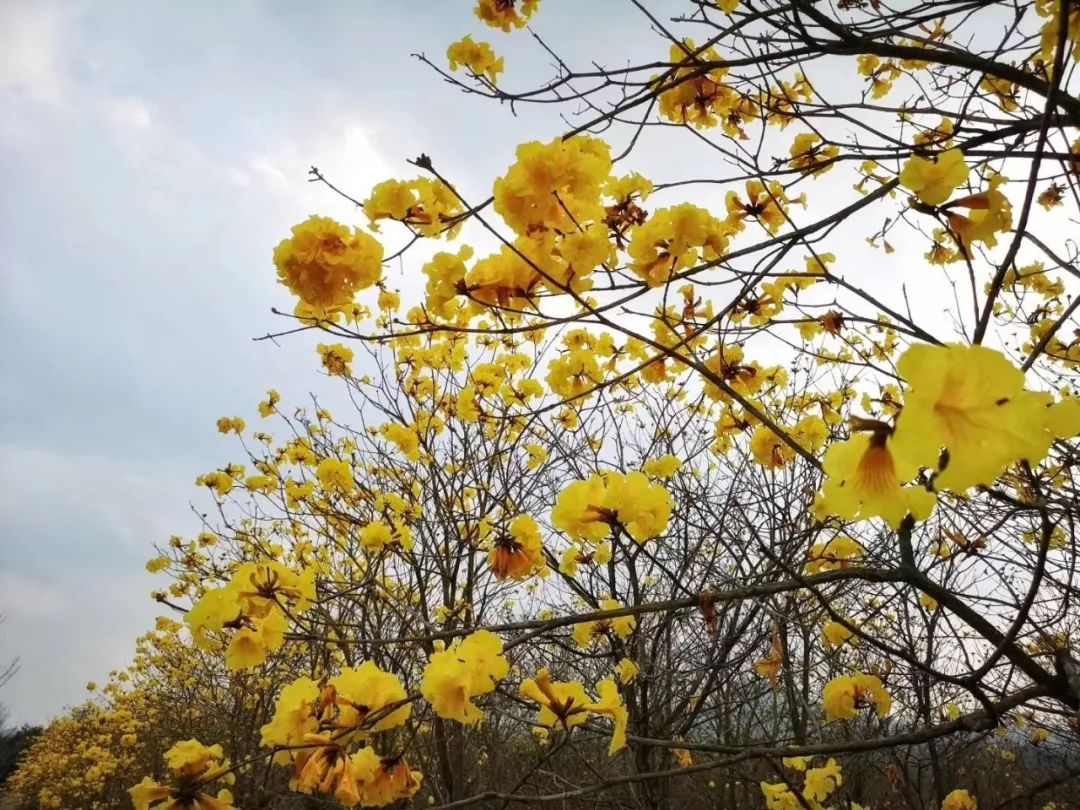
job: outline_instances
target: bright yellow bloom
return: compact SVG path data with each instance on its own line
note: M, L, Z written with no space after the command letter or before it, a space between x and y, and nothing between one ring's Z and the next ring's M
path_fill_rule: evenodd
M226 662L230 669L238 671L254 668L265 662L268 654L281 648L288 623L286 618L282 612L275 610L258 619L249 619L249 625L242 628L233 635L226 651Z
M526 579L539 571L545 565L545 559L539 526L529 515L517 515L511 522L507 532L496 539L488 557L492 570L499 579L511 579L518 581Z
M774 783L760 782L759 785L765 800L767 810L804 810L804 806L796 795L786 783Z
M318 727L316 709L320 694L320 689L317 682L309 678L301 677L283 687L275 704L274 715L270 722L261 726L261 744L268 747L287 746L297 746L303 744L306 735L317 731Z
M865 555L865 550L858 542L844 535L838 535L825 543L815 544L811 549L808 561L805 568L807 573L811 574L850 567L862 559Z
M177 788L163 785L148 777L128 790L135 810L224 810L233 806L231 793L225 788L215 796L209 793L193 790L192 786L200 783L204 786L224 776L228 770L228 763L225 759L220 745L206 746L194 738L177 743L165 753L164 758L167 766L177 780Z
M567 730L586 721L591 713L610 717L613 721L613 733L608 755L613 755L625 746L628 714L615 682L610 678L604 680L597 685L599 696L595 701L590 697L581 682L551 682L549 671L545 668L538 672L536 679L525 679L520 688L520 695L539 704L538 723L551 729L558 725Z
M1047 453L1053 436L1046 430L1047 396L1024 391L1024 374L998 352L985 347L952 344L947 346L916 345L907 350L897 363L897 369L909 385L892 443L911 460L940 470L934 482L935 488L961 492L974 485L991 485L1007 465L1024 459L1036 465ZM948 457L940 456L944 448Z
M522 28L538 8L540 0L478 0L474 13L482 21L494 28L498 28L505 32L510 32L512 28Z
M655 211L648 220L633 229L627 251L631 261L631 269L652 288L668 281L677 272L695 267L700 261L717 259L727 251L732 228L703 208L687 203Z
M491 83L495 85L498 75L504 70L504 61L502 57L497 57L488 42L475 42L471 36L466 36L448 46L447 54L450 70L456 72L459 67L463 66L477 76L486 76Z
M821 146L822 137L814 133L802 133L797 135L790 149L791 158L789 163L794 169L816 176L829 170L834 164L834 160L839 154L839 148L832 144Z
M344 669L328 683L335 691L338 710L335 726L339 728L359 727L364 735L397 727L405 723L411 712L411 705L407 700L407 693L396 675L383 671L372 661L365 661L358 667Z
M675 455L668 454L658 458L649 460L644 463L643 468L643 472L650 477L666 479L671 477L683 466L681 461Z
M318 344L317 351L320 356L322 364L328 374L338 376L351 376L351 365L354 355L353 350L342 344L337 344Z
M334 493L347 494L355 488L355 482L351 465L346 461L328 457L321 460L316 469L316 475L324 490L328 493Z
M957 789L949 793L942 802L941 810L977 810L977 801L970 794L967 790Z
M397 446L400 451L410 460L415 461L420 459L420 448L419 437L415 428L394 422L386 424L380 429L380 433L387 439Z
M552 522L556 528L567 533L573 539L597 543L609 534L613 526L621 525L632 538L640 544L661 534L666 530L673 506L670 494L662 485L652 483L644 473L634 472L627 474L611 472L603 475L596 475L586 481L578 481L571 484L559 495L552 513Z
M825 512L846 519L865 519L876 516L883 518L896 529L909 512L918 520L924 520L933 510L936 496L919 486L903 487L902 483L913 478L917 468L907 457L901 457L893 452L894 441L890 441L885 430L859 434L830 446L824 459L823 470L827 477L821 490L819 507Z
M584 224L603 221L605 213L601 200L603 186L611 171L610 147L601 139L583 135L578 135L566 140L558 138L547 143L531 142L519 145L516 151L516 162L494 184L494 207L514 232L522 236L549 231L572 233Z
M242 433L245 427L245 423L243 419L239 417L222 417L217 420L216 425L219 432L223 434L234 432L238 435Z
M932 158L925 158L914 155L906 161L899 176L900 184L914 192L923 203L936 207L946 202L956 188L966 182L969 172L969 168L960 149L950 149Z
M606 618L575 624L573 632L573 638L580 647L587 649L593 647L601 638L610 639L609 632L613 632L619 638L626 638L633 632L636 626L636 619L631 615L612 618ZM600 609L606 611L612 611L623 607L617 600L606 598L600 601Z
M597 544L611 533L611 516L605 514L601 508L606 492L605 480L597 474L585 481L577 481L572 483L559 494L551 515L552 523L556 529L564 532L574 540L585 540Z
M380 278L383 250L381 244L368 234L347 227L325 217L314 216L292 228L292 236L282 241L274 251L274 262L277 268L279 281L286 286L306 304L319 312L349 304L357 291L373 286Z
M828 682L823 689L823 704L828 721L857 718L861 709L867 706L873 706L879 718L887 717L891 710L892 700L880 679L872 675L859 673L849 676L840 676Z
M836 648L841 646L854 636L854 633L843 624L836 621L829 621L824 626L822 630L822 640L826 647Z
M356 752L351 758L350 767L356 780L358 793L358 803L365 807L381 807L413 796L419 789L422 779L421 772L411 770L403 756L391 757L379 757L371 747L365 747Z
M997 245L997 234L1007 232L1012 226L1012 207L1010 201L998 188L1006 179L997 174L991 178L989 190L955 200L948 204L946 215L951 230L959 239L964 248L969 250L974 243L981 242L992 248ZM968 210L967 215L957 213L954 208L964 208Z
M488 631L481 630L456 643L448 649L434 653L425 668L421 685L421 693L440 717L474 725L483 719L485 713L471 702L476 697L493 692L496 686L509 672L509 664L502 654L502 642L499 637Z
M437 237L444 234L452 238L460 227L461 202L446 184L438 180L421 177L406 181L392 179L384 181L373 187L369 197L363 202L363 210L369 220L372 230L379 230L377 222L382 219L389 219L403 223L413 232L426 237Z
M620 684L627 685L633 682L637 677L640 671L638 666L635 662L628 658L622 658L616 668L616 675Z
M828 798L843 782L840 765L831 757L824 766L811 769L806 772L803 793L804 798L811 802L821 802Z

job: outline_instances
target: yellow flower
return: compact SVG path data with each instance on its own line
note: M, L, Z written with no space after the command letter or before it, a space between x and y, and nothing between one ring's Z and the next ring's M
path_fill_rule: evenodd
M559 494L551 515L552 523L556 529L564 532L574 540L585 540L597 544L611 533L611 516L604 513L601 507L606 491L604 479L597 474L585 481L577 481L571 484Z
M539 527L529 515L518 515L511 521L507 532L496 539L493 547L489 553L489 564L498 579L510 579L521 581L538 572L546 564Z
M497 58L489 43L485 42L475 42L471 36L466 36L448 46L447 54L450 70L456 72L459 66L464 66L476 76L486 76L493 86L497 80L497 76L503 71L504 61L502 57Z
M991 485L1006 466L1023 459L1035 464L1045 456L1053 437L1046 428L1047 396L1024 391L1024 374L998 352L987 347L955 345L942 346L916 345L907 350L897 363L897 370L909 383L904 407L898 420L893 443L907 457L940 470L934 482L935 488L962 491L977 484ZM941 457L942 448L948 455Z
M421 685L421 693L440 717L468 724L479 723L484 717L484 712L472 703L473 698L492 692L496 686L509 672L509 662L501 655L502 643L499 637L488 631L481 630L474 633L447 649L433 654L425 668Z
M684 748L674 748L671 752L676 764L681 768L686 768L693 764L692 756L688 750Z
M513 28L522 28L538 7L540 0L479 0L474 11L475 15L489 26L508 32Z
M396 423L387 423L380 429L380 433L387 439L397 446L400 451L410 460L415 461L419 460L420 454L419 437L415 428Z
M359 801L359 787L351 760L343 746L335 744L327 744L311 750L297 752L296 757L296 766L295 789L302 793L310 794L333 795L336 800L347 807L354 807Z
M319 463L316 469L316 475L324 490L328 493L337 493L346 494L352 491L355 486L352 467L348 462L333 458L324 458Z
M359 727L364 735L397 727L405 723L411 712L411 704L407 702L407 693L396 675L384 671L371 661L365 661L358 667L344 669L328 683L335 691L338 710L335 726L339 728Z
M757 427L751 437L750 444L750 451L755 461L766 469L773 470L785 467L794 460L795 452L775 431L763 424Z
M936 207L946 202L956 188L964 183L968 178L969 168L960 149L949 149L932 158L925 158L914 155L907 160L899 176L900 184L914 192L923 203Z
M639 673L639 668L635 662L628 658L622 658L617 666L615 671L619 682L624 685L632 683L637 677Z
M265 662L268 654L279 649L284 642L284 635L288 623L283 613L275 610L258 620L252 620L250 625L242 628L232 636L226 652L226 662L230 669L238 671L254 668Z
M836 648L841 646L850 640L855 634L843 624L836 621L829 621L824 626L822 630L822 640L826 647Z
M840 676L828 682L823 689L823 704L828 721L856 718L863 707L873 705L879 718L885 718L891 711L892 700L879 678L870 674L857 673L850 676Z
M537 235L550 231L573 234L581 225L603 221L605 214L601 199L604 184L610 175L612 165L609 145L601 139L584 135L578 135L568 139L557 138L547 143L529 142L517 146L515 163L494 183L494 207L509 227L520 236ZM551 250L541 242L532 242L533 246L541 248L538 258L542 265L549 263ZM512 10L514 3L504 4ZM502 0L489 0L497 5Z
M411 770L403 756L391 757L379 757L371 747L365 747L356 752L351 758L350 767L357 783L358 803L365 807L381 807L413 796L419 789L422 779L422 773Z
M838 535L825 543L815 544L811 549L808 561L806 565L806 572L810 574L839 569L849 568L865 556L865 550L858 542L844 535Z
M663 533L666 529L673 506L671 496L663 486L651 483L645 473L637 472L626 474L611 472L602 476L596 475L586 481L574 482L560 493L552 513L552 522L556 528L565 532L573 539L596 543L608 536L613 526L620 524L639 545Z
M682 461L673 455L668 454L659 458L646 461L643 466L643 472L650 477L666 479L672 477L682 466Z
M793 168L801 171L806 174L819 175L832 168L834 159L839 155L839 148L832 144L821 146L822 137L814 133L802 133L797 135L790 149L791 158L789 163Z
M783 647L778 631L774 628L771 635L771 645L768 654L763 658L756 661L754 665L756 674L760 677L767 678L774 690L779 689L779 674L783 667Z
M967 790L957 789L949 793L942 802L941 810L977 810L977 801L970 794Z
M843 783L840 765L831 757L824 766L811 769L806 772L803 793L804 798L811 802L822 802Z
M599 696L595 701L590 697L581 682L551 682L549 671L545 668L538 672L536 679L525 679L520 688L520 695L539 704L538 722L549 729L559 725L566 731L587 721L591 712L609 717L613 720L613 733L608 755L613 755L625 746L628 714L615 682L609 678L597 684Z
M950 227L966 250L976 242L984 242L989 248L997 245L997 234L1008 231L1012 226L1012 209L1010 201L998 188L1006 180L998 174L991 178L989 190L954 200L947 205L946 217ZM960 214L951 209L959 208L968 208L968 215Z
M819 507L825 512L846 519L882 517L895 529L909 512L918 520L924 520L933 511L935 496L920 486L902 487L902 483L913 476L918 468L905 457L897 457L885 429L868 434L860 433L847 440L830 445L822 468L827 477L821 491Z
M804 806L796 795L786 783L774 783L760 782L759 786L765 799L767 810L804 810Z
M267 393L267 399L258 404L258 412L262 418L267 418L275 412L277 403L280 401L280 394L274 389L269 389Z
M324 344L318 344L317 351L320 356L322 364L328 374L339 376L351 376L351 365L354 355L353 350L344 345L339 343L330 345Z
M637 543L641 544L661 534L666 530L673 506L671 495L662 485L651 483L643 472L632 472L627 474L609 473L605 476L606 490L603 506Z
M573 637L576 643L581 647L587 649L593 647L602 638L610 638L609 631L614 632L618 638L626 638L633 632L636 626L636 621L633 615L610 618L605 618L590 622L579 623L574 626ZM606 598L600 602L600 609L606 611L617 610L623 606L615 599Z
M216 796L198 790L226 775L229 769L220 745L206 746L194 738L177 743L165 753L164 758L167 766L177 779L177 788L163 785L148 777L128 790L134 810L149 810L155 806L160 810L178 810L182 808L196 808L200 810L224 810L233 806L231 793L223 788Z
M373 286L381 278L382 245L368 234L347 227L325 217L313 216L292 228L292 236L282 241L274 251L274 262L278 272L279 281L300 298L301 302L318 311L323 311L349 304L357 291Z
M321 690L317 682L309 678L302 677L283 687L275 704L274 715L270 722L261 726L261 745L269 747L297 746L303 744L306 735L318 730L318 722L315 713Z
M243 419L239 417L222 417L217 420L216 425L219 432L223 434L234 432L238 435L242 433L245 427L245 423Z
M374 553L378 553L386 547L394 543L394 536L389 526L381 520L375 520L363 527L358 534L362 546L367 550Z

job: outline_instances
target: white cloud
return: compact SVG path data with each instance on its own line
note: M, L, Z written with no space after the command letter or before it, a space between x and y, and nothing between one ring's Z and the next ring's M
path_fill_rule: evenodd
M132 97L119 97L108 100L104 106L104 113L108 121L116 128L122 130L140 132L149 132L153 127L154 123L152 109L145 101Z
M27 96L37 101L52 104L60 104L64 95L64 83L59 63L60 43L60 19L56 8L29 0L25 2L7 2L0 5L0 31L4 31L3 46L0 50L0 92L9 92Z
M0 570L0 614L7 621L53 618L62 613L65 601L63 589L52 583L30 576L12 571ZM5 663L0 659L0 670ZM10 645L4 644L5 649Z

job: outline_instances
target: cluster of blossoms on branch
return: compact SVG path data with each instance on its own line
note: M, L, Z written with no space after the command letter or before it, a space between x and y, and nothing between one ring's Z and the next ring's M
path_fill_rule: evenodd
M317 401L288 415L272 388L256 412L285 431L251 430L242 416L221 417L217 430L242 444L247 457L198 477L216 511L193 541L176 538L147 567L174 580L154 597L184 617L161 625L140 655L136 689L112 684L100 742L78 746L96 770L69 795L96 795L146 761L155 775L125 783L137 810L232 807L235 792L258 807L271 786L343 805L585 800L608 790L629 807L674 807L675 783L722 774L725 806L793 810L906 806L977 810L986 756L1019 788L1025 750L1062 768L1025 781L1024 802L1080 778L1075 554L1080 380L1076 245L1054 231L1074 225L1080 193L1080 113L1071 65L1080 59L1080 7L1050 0L1018 4L1011 47L959 48L1001 21L978 3L946 2L898 12L876 2L766 4L698 1L669 27L636 2L664 43L655 61L616 69L568 67L538 91L505 90L514 61L470 34L449 45L445 78L467 92L517 104L577 102L584 122L563 136L519 144L504 172L475 200L425 154L411 162L419 176L378 182L356 206L365 223L350 226L317 214L296 225L272 252L278 281L295 298L293 326L319 333L318 364L359 410L351 427ZM640 156L653 133L686 138L730 174L663 181ZM528 27L541 48L539 0L478 0L475 18L507 35ZM128 706L150 708L155 719L178 693L194 712L165 746ZM15 781L23 795L57 762L58 730L36 748ZM496 246L431 249L394 290L391 269L412 247L480 236ZM168 690L153 692L147 672L168 671ZM60 793L41 789L37 807L62 807ZM132 756L104 754L113 738ZM711 34L683 37L691 22Z

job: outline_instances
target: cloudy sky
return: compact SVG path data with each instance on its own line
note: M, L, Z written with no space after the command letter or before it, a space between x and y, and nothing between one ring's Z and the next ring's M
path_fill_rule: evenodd
M254 406L271 385L296 402L309 390L324 390L308 335L276 345L251 339L283 324L269 307L291 308L290 298L275 283L270 251L292 225L315 211L357 222L348 205L305 181L310 164L361 196L379 179L414 174L403 161L425 151L464 188L483 194L523 139L554 136L563 127L555 117L519 116L455 92L409 54L424 51L441 62L447 43L468 32L491 39L508 57L508 75L548 73L549 59L529 39L483 30L466 0L418 2L183 2L0 0L0 475L0 660L20 655L22 671L0 694L17 721L42 721L84 696L84 684L127 662L134 637L152 625L154 579L142 569L156 542L197 530L190 508L196 475L235 458L233 445L213 429L220 414L254 415ZM539 32L555 32L568 53L596 42L569 2L552 1L536 24ZM638 41L655 42L631 16ZM627 36L618 48L623 60L633 45ZM391 279L406 287L400 269L390 270ZM597 16L615 4L598 3Z
M317 372L313 336L303 335L275 344L251 339L287 324L269 311L293 303L275 282L270 251L293 224L316 212L358 223L350 206L305 179L311 164L361 198L376 181L416 174L404 161L425 151L469 198L482 199L521 141L553 137L566 127L549 108L511 110L456 92L409 54L423 51L442 65L447 44L466 33L491 40L508 63L504 84L531 84L551 74L551 59L525 31L510 35L484 29L471 15L472 0L296 2L247 0L146 3L140 0L0 0L0 614L0 662L18 654L23 668L0 694L17 721L40 722L86 695L83 684L127 663L134 637L150 627L158 610L148 597L156 581L143 570L156 542L198 530L189 503L205 503L192 484L197 475L236 458L234 444L214 431L216 417L237 414L255 421L255 405L271 385L290 403L331 388ZM577 65L590 58L614 65L666 55L667 47L625 2L598 0L584 14L577 0L546 0L533 27ZM684 179L704 171L684 150L642 141L646 163L631 165L658 179ZM417 264L388 268L390 283L406 289L417 284ZM722 189L713 186L712 202L722 208Z

